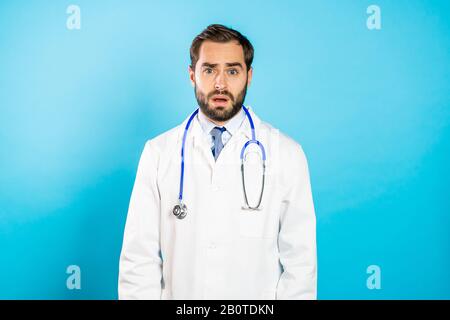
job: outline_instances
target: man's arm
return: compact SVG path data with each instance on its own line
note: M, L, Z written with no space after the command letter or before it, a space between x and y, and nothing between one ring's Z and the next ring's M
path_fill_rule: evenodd
M162 270L162 260L160 250L160 198L157 183L157 153L149 140L145 146L140 159L136 177L130 201L124 235L119 267L119 278L118 289L119 299L160 299L161 292Z
M288 178L291 182L284 198L280 220L280 228L278 239L280 262L283 267L283 272L280 278L277 289L277 299L317 299L317 263L316 240L316 222L309 175L307 160L301 146L297 144L289 159L292 159L294 165L288 167L289 171Z

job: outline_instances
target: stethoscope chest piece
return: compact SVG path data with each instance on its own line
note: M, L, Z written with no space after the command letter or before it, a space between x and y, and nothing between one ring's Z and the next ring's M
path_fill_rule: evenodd
M185 204L181 203L176 205L175 205L173 209L173 214L179 219L183 219L186 217L187 213L187 208Z

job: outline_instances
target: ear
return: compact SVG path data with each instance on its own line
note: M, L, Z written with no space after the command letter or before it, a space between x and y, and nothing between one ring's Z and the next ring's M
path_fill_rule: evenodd
M250 86L252 80L253 72L253 67L250 67L250 68L247 73L247 86Z
M191 83L192 87L195 87L195 72L189 64L188 68L189 76Z

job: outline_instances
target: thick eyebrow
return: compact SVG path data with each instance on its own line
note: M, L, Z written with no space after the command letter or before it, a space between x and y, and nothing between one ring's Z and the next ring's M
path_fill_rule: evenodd
M232 67L237 66L243 69L243 67L241 63L237 62L234 62L230 63L226 63L225 65L228 67ZM204 62L203 64L202 62L202 67L205 67L214 68L218 66L218 64L208 63L209 62Z
M203 64L202 62L202 67L208 67L213 68L217 66L219 64L214 64L206 62L204 62Z
M241 68L242 70L243 68L243 67L241 63L237 62L232 62L234 63L226 63L227 68L228 67L232 67L237 66Z

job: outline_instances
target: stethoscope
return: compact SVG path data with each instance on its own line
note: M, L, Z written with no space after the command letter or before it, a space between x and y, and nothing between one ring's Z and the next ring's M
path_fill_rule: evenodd
M251 116L247 108L243 105L242 107L247 117L251 127L252 139L247 141L243 146L240 153L242 182L245 204L241 209L248 210L253 210L251 211L261 210L260 207L264 190L265 178L265 167L266 155L264 147L260 141L256 140L255 127ZM262 178L262 186L259 198L257 205L253 207L249 205L245 184L244 164L244 160L245 150L250 144L254 144L258 145L262 153L262 165L263 169ZM197 114L199 110L198 108L190 117L185 127L182 141L181 154L181 172L180 177L179 200L179 204L175 205L173 209L173 213L178 219L182 219L186 217L187 213L187 208L183 201L184 166L185 148L185 143L187 135L188 130L192 121Z

